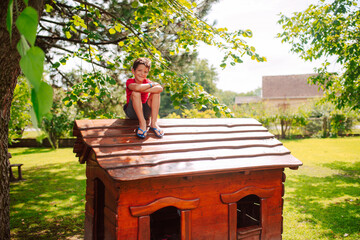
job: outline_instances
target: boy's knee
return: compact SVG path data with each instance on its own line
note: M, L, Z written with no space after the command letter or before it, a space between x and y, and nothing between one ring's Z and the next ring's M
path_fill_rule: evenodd
M141 101L141 94L142 93L133 91L131 94L131 98L134 102L135 101L140 99Z
M160 93L153 93L149 96L152 98L160 98Z

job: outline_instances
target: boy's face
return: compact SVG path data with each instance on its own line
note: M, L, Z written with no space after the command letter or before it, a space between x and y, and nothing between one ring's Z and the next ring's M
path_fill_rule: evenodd
M141 82L143 82L146 78L149 72L149 70L144 64L140 64L135 70L133 69L132 68L132 72L134 76L136 81Z

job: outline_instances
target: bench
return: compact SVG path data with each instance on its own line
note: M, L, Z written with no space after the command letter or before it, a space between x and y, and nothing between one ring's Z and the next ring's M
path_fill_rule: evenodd
M9 170L10 174L10 181L12 181L10 182L17 181L23 180L22 175L21 166L24 164L10 164ZM15 178L15 177L12 170L13 167L17 167L18 169L18 178ZM10 159L12 157L10 153L8 153L8 158Z
M10 179L11 183L12 181L16 181L23 180L22 175L21 166L24 164L10 164L10 169L9 167L10 175ZM12 167L17 167L18 169L18 178L15 178L12 170Z

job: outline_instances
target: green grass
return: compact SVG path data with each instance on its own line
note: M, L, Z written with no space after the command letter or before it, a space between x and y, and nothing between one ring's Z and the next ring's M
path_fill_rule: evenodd
M305 164L297 170L285 169L287 177L285 184L284 209L284 227L283 240L347 239L351 240L360 239L360 137L350 137L348 138L323 139L283 140L285 146L293 152L291 153ZM12 239L82 239L83 235L85 199L85 166L78 163L71 149L57 149L59 150L19 148L10 150L13 156L10 163L23 163L23 174L26 181L11 183L11 229Z
M28 240L35 239L80 239L83 235L85 200L86 179L85 174L85 166L78 163L74 153L72 153L72 149L60 149L56 150L37 148L18 148L16 149L10 149L12 156L11 163L23 163L23 177L27 180L18 182L11 183L10 190L10 215L11 235L12 239L24 239Z
M286 171L287 179L285 183L284 222L284 239L309 239L313 240L320 239L360 239L360 138L354 137L350 138L314 139L283 141L285 146L292 151L293 155L302 161L304 165L295 171L287 169Z

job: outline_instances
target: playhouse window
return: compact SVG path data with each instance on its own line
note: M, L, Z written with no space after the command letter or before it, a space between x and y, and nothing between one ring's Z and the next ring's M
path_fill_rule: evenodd
M261 213L260 199L258 196L254 195L250 195L240 199L237 203L237 227L238 229L253 226L260 226L261 224L261 218L260 211Z
M94 239L98 240L103 239L104 239L104 218L105 198L105 186L101 180L97 178L96 178L94 182L94 186L95 190L94 195L94 223L93 227L94 227L93 231L94 235Z
M180 211L175 207L166 207L158 210L150 215L150 228L151 240L180 240Z

